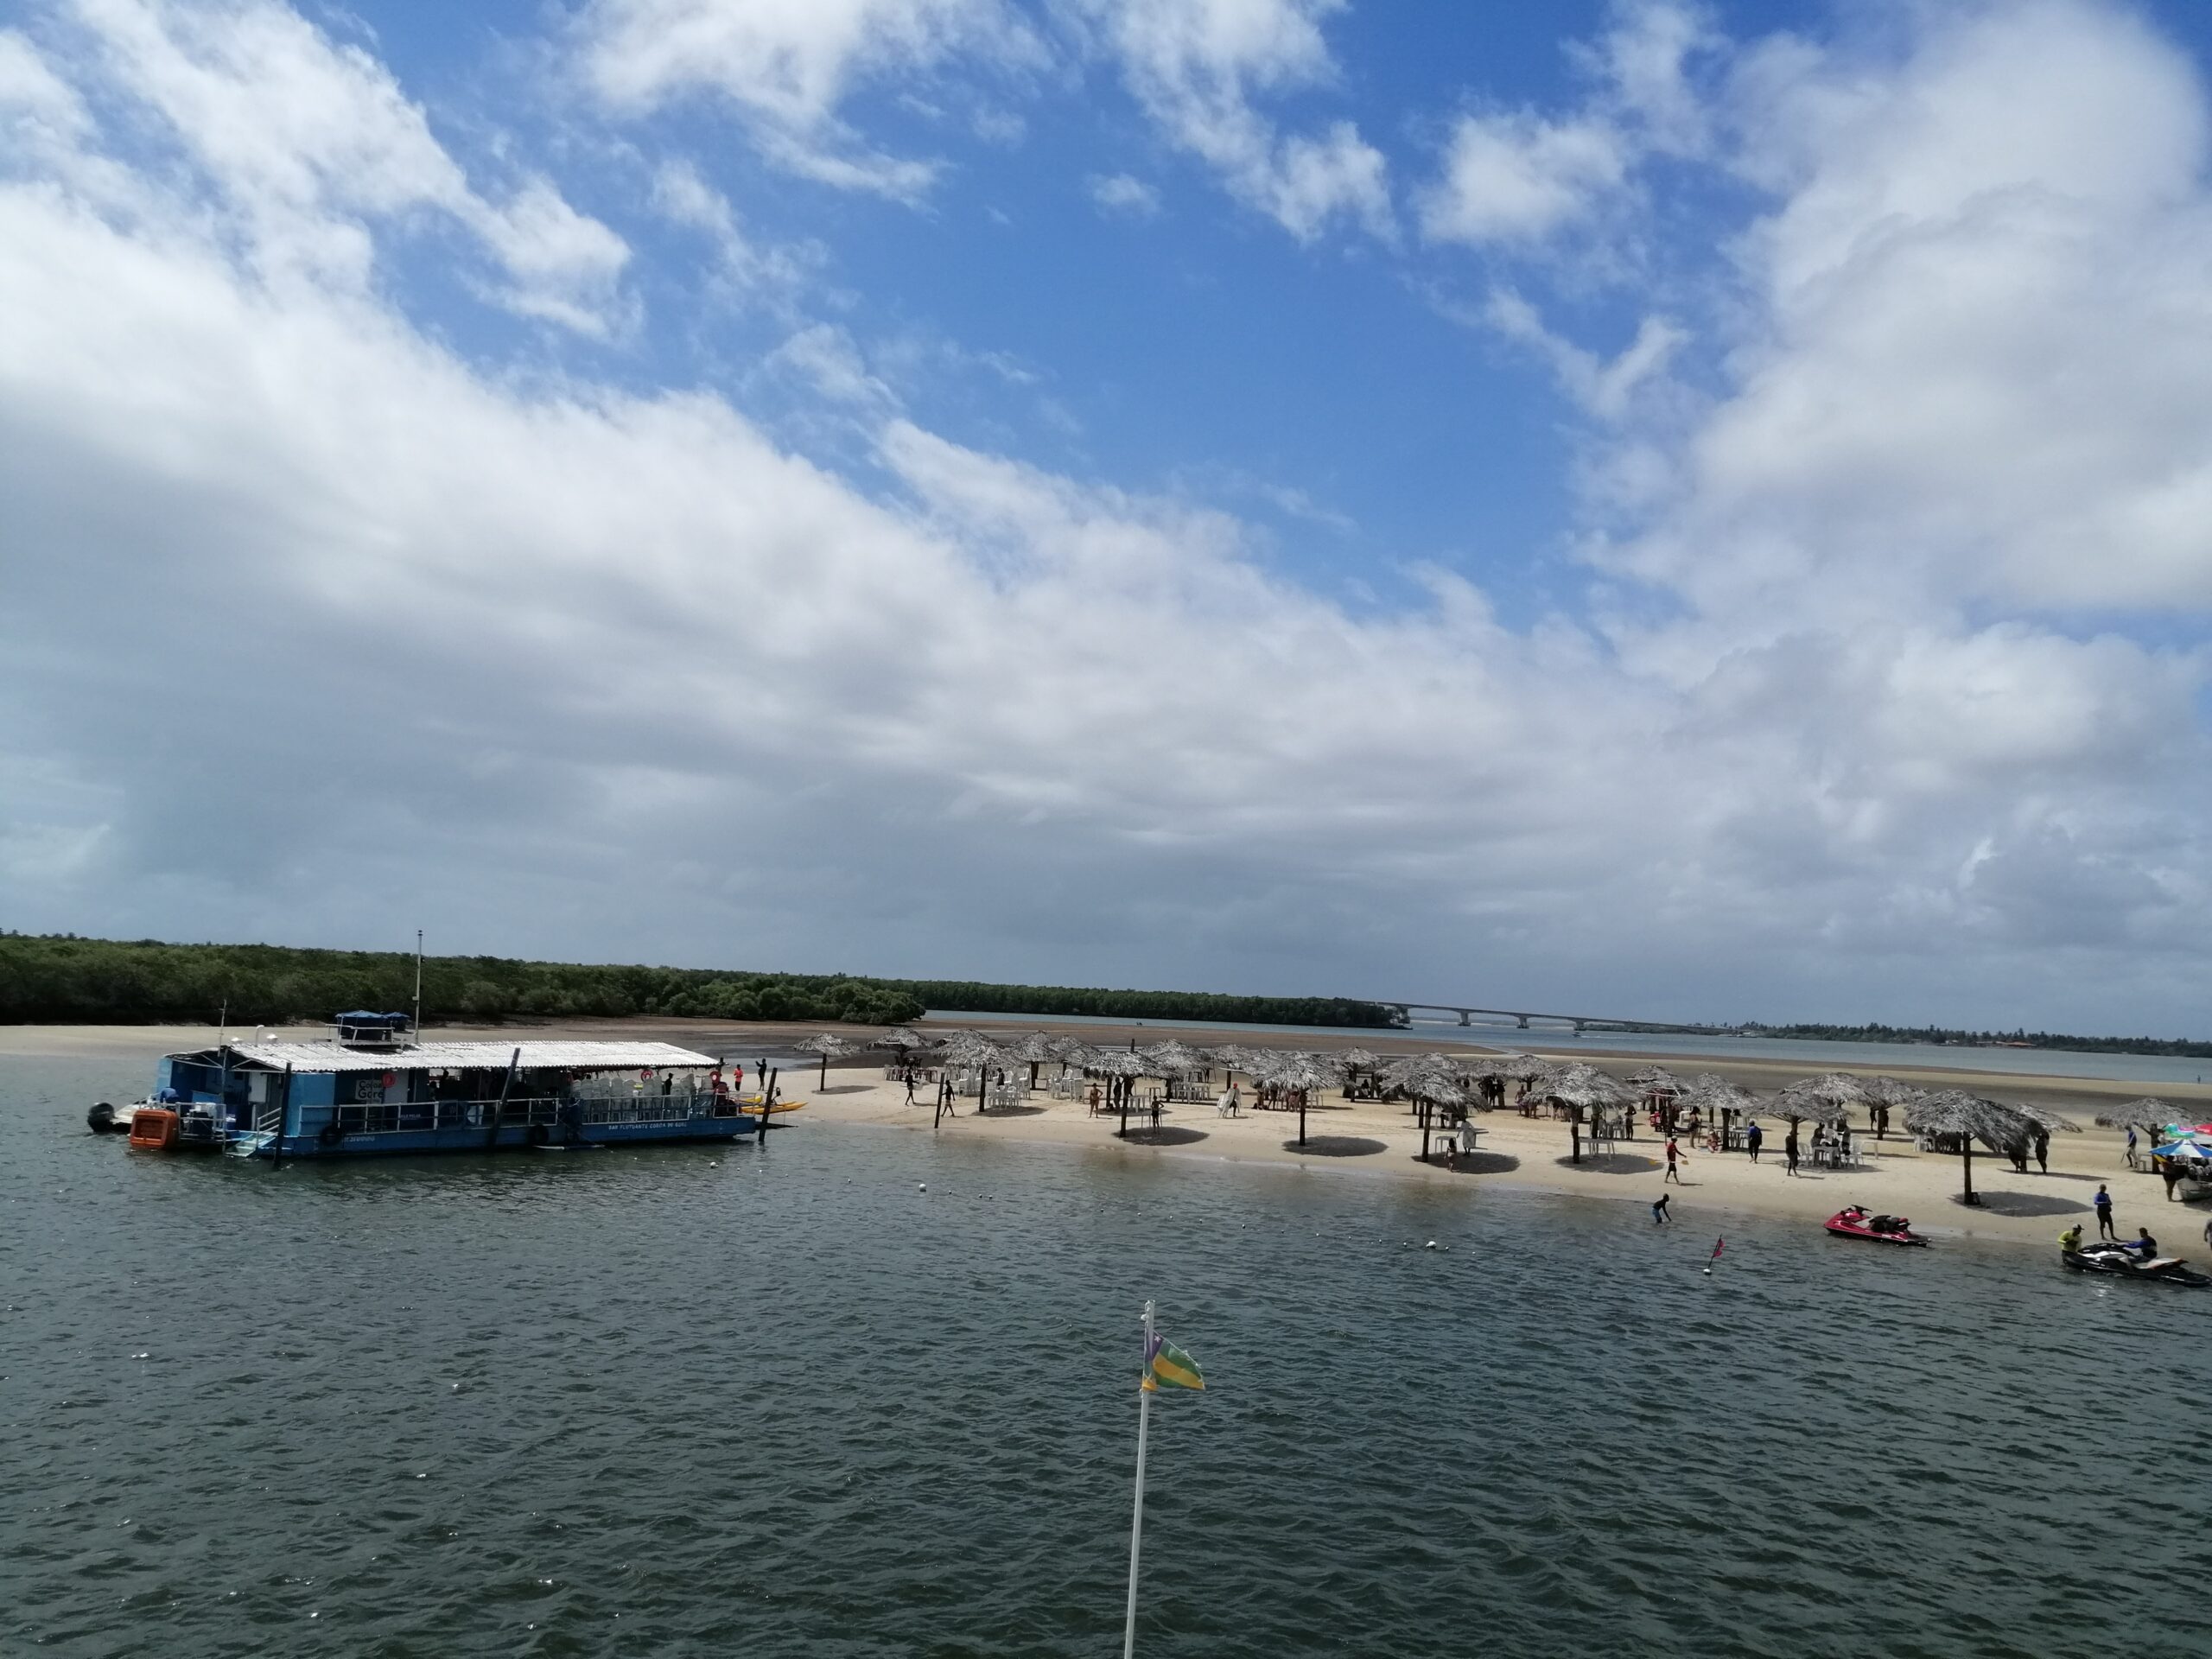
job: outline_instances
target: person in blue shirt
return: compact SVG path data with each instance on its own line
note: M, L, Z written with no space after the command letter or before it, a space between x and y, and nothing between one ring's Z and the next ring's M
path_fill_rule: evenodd
M1755 1163L1758 1161L1763 1138L1763 1131L1757 1121L1747 1123L1745 1134L1746 1145L1751 1160Z
M2156 1258L2159 1254L2158 1243L2155 1238L2148 1233L2147 1228L2139 1228L2139 1238L2130 1242L2124 1247L2138 1253L2142 1261L2147 1262Z
M2100 1183L2093 1199L2101 1238L2118 1239L2113 1219L2113 1200L2106 1185Z

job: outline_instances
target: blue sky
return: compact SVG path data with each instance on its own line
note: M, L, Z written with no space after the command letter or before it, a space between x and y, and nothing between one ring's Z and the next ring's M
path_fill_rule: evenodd
M596 0L519 8L37 0L0 15L0 479L13 505L0 572L0 907L17 927L367 944L426 925L448 950L1548 1004L1666 1017L1858 1018L2199 1031L2212 889L2205 854L2212 347L2203 12L2123 3L1384 5L1306 0Z

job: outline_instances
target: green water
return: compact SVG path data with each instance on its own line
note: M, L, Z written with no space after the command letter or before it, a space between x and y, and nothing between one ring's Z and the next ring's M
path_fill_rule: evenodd
M1154 1410L1141 1644L1143 1655L2177 1655L2202 1653L2204 1467L2175 1453L2208 1423L2211 1295L2085 1280L2021 1250L1875 1252L1784 1224L1691 1217L1662 1230L1638 1208L1395 1182L1355 1173L1257 1172L1112 1147L1074 1152L813 1124L766 1147L270 1168L138 1154L80 1132L83 1103L143 1084L136 1062L0 1061L0 1650L82 1655L1113 1655L1120 1641L1135 1413L1136 1313L1147 1294L1211 1383ZM1730 1247L1710 1278L1699 1269L1721 1230Z

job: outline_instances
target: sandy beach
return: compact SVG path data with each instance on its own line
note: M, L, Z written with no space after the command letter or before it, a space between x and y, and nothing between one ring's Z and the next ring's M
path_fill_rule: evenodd
M1902 1064L1883 1069L1922 1088L1957 1088L2054 1107L2082 1124L2082 1132L2052 1137L2049 1173L2016 1173L2005 1159L1976 1152L1973 1172L1980 1206L1961 1203L1961 1159L1918 1152L1906 1135L1863 1139L1869 1157L1862 1169L1785 1171L1777 1133L1758 1164L1741 1153L1707 1153L1686 1142L1681 1183L1663 1183L1663 1140L1639 1138L1611 1157L1573 1159L1568 1124L1502 1109L1477 1114L1482 1146L1455 1169L1421 1160L1421 1130L1406 1104L1348 1101L1329 1090L1307 1116L1307 1146L1299 1148L1296 1114L1250 1109L1232 1119L1204 1103L1168 1108L1159 1128L1118 1138L1116 1122L1039 1090L1022 1108L978 1116L971 1099L933 1129L933 1088L922 1086L910 1108L902 1084L884 1079L882 1055L869 1052L830 1066L828 1089L817 1090L811 1061L787 1062L784 1093L809 1104L785 1122L802 1134L808 1120L1074 1147L1111 1147L1129 1157L1266 1165L1482 1187L1500 1186L1647 1205L1670 1192L1672 1225L1725 1231L1733 1218L1760 1216L1811 1226L1848 1203L1910 1217L1917 1230L2048 1246L2073 1219L2088 1220L2096 1185L2110 1184L2123 1236L2146 1224L2172 1252L2205 1259L2202 1234L2212 1205L2166 1201L2158 1178L2126 1168L2123 1134L2092 1127L2096 1110L2148 1092L2139 1082L1961 1071ZM494 1027L433 1027L437 1039L648 1037L743 1058L787 1052L812 1027L635 1019ZM0 1027L0 1056L155 1056L214 1039L211 1029L178 1027ZM1768 1092L1806 1072L1805 1065L1679 1054L1642 1055L1622 1050L1572 1054L1620 1073L1656 1057L1681 1075L1709 1069L1750 1090ZM1222 1041L1231 1033L1161 1025L1067 1025L1007 1016L988 1029L1056 1029L1101 1045L1179 1038L1194 1046ZM1349 1030L1339 1035L1233 1033L1243 1046L1319 1050L1361 1046L1378 1053L1425 1052L1433 1039ZM2212 1086L2160 1084L2156 1092L2183 1109L2212 1117ZM286 1028L283 1036L311 1040L328 1034L320 1027ZM847 1034L862 1044L881 1033L857 1027Z

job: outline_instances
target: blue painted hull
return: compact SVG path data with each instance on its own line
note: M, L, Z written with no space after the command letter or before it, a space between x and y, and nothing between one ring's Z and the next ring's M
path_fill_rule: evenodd
M671 1143L729 1142L760 1134L759 1120L752 1116L695 1118L670 1122L587 1124L571 1136L566 1127L523 1124L503 1126L494 1141L486 1128L463 1126L447 1128L353 1133L331 1141L315 1135L285 1136L255 1148L251 1156L283 1159L332 1158L525 1149L535 1145L584 1148Z

